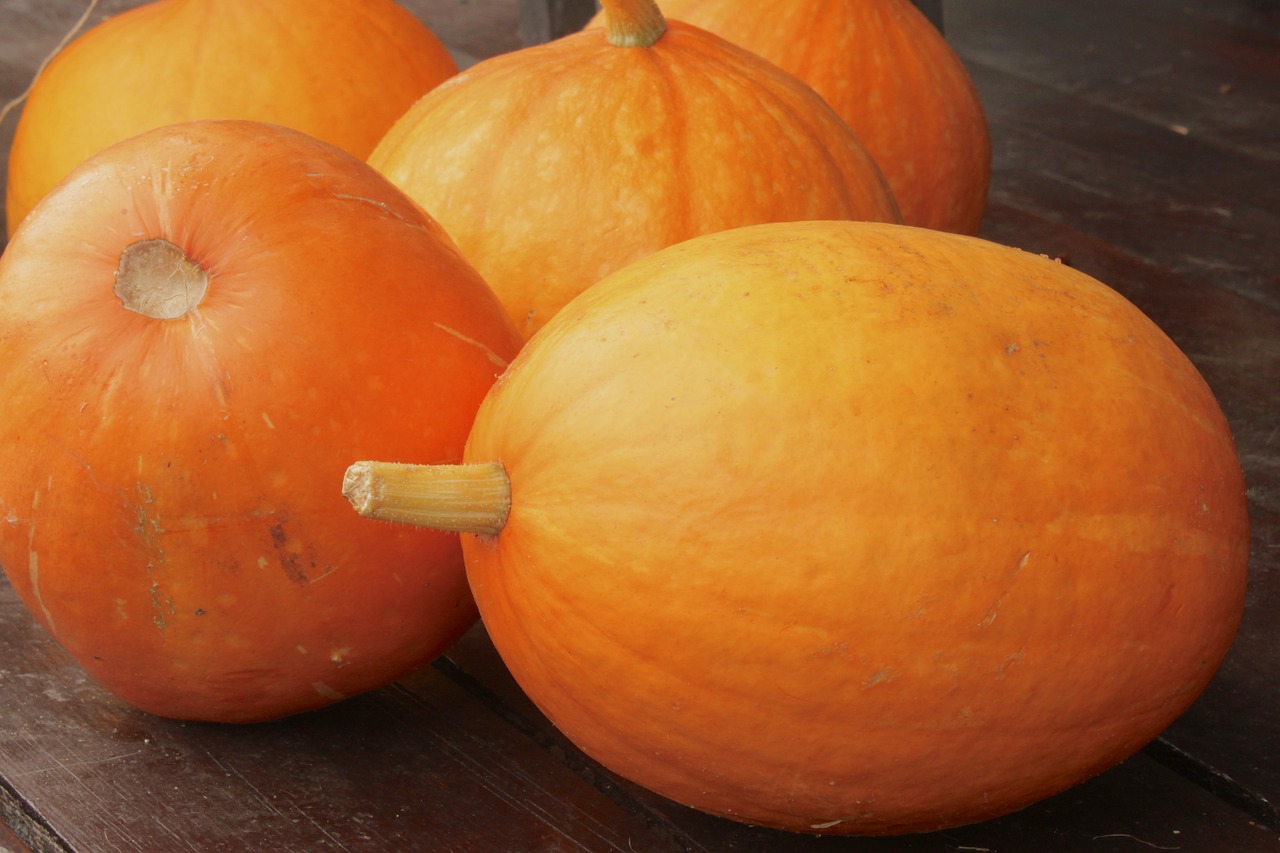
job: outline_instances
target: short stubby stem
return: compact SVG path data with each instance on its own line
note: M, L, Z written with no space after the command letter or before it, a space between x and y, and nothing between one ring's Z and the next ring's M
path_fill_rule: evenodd
M204 269L188 257L180 247L162 238L153 238L128 245L121 254L115 277L114 292L126 309L156 319L177 319L196 307L203 299L208 289L208 276Z
M607 41L617 47L647 47L653 45L666 32L666 21L654 0L602 0Z
M370 461L351 464L344 477L343 494L359 514L365 517L448 531L493 535L499 534L505 525L511 506L510 481L502 464L498 462L442 465L419 465Z

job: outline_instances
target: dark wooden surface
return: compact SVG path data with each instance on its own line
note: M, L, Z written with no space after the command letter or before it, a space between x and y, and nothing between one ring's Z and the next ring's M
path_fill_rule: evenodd
M995 145L995 171L985 237L1061 258L1122 291L1169 333L1203 372L1233 424L1248 482L1254 532L1247 616L1235 646L1202 699L1149 748L1092 781L1014 815L960 830L890 839L813 838L747 827L692 812L616 779L566 743L521 695L478 626L437 662L397 684L319 712L260 726L226 727L165 721L133 711L99 689L37 628L2 580L0 590L0 851L766 851L849 851L853 853L1150 851L1280 851L1280 250L1280 6L1272 0L965 0L945 5L947 35L969 64L987 107ZM19 93L39 61L84 6L70 0L0 0L0 101ZM520 14L515 1L437 0L407 4L468 55L483 56L519 41ZM4 157L15 120L0 123L0 158ZM133 4L105 0L98 16Z

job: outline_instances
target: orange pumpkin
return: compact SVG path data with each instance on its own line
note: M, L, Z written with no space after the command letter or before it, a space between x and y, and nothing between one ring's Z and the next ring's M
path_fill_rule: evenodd
M404 497L402 486L424 482L418 469L362 464L349 469L345 491L365 514L397 520L423 520L477 532L462 538L469 579L489 634L516 679L561 731L615 772L685 804L743 821L808 832L872 834L930 830L1000 815L1067 788L1139 750L1193 702L1225 655L1242 614L1249 543L1244 484L1230 432L1209 388L1178 348L1132 305L1094 279L1051 260L964 236L902 226L861 223L766 224L694 239L628 266L574 300L524 348L481 405L460 471L488 487L465 519L439 522Z
M662 0L668 17L703 27L774 62L815 88L854 130L881 167L895 195L905 223L968 234L977 234L985 206L992 165L989 133L980 99L966 68L941 34L909 0L713 0Z
M436 217L498 294L523 333L530 336L569 299L610 272L653 251L695 235L758 222L820 218L898 220L897 211L883 178L856 138L812 90L779 69L705 31L675 23L668 27L652 0L606 0L609 29L574 34L552 43L501 55L475 65L421 99L381 140L369 160Z
M457 538L429 531L376 531L349 521L349 507L330 487L355 452L458 460L478 402L520 342L496 298L432 220L367 165L337 148L275 125L213 120L172 126L134 137L93 156L36 207L0 258L0 448L0 563L31 613L97 681L143 711L179 718L241 721L283 716L384 684L429 659L475 621Z
M25 103L12 144L6 202L9 235L38 200L77 164L105 146L154 127L196 119L237 118L273 122L301 130L365 158L389 126L422 94L458 71L454 59L427 26L392 0L157 0L108 19L75 40L42 71Z

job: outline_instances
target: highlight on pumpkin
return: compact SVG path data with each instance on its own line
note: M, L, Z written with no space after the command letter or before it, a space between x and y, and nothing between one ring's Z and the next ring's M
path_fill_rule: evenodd
M360 516L447 531L495 535L504 528L511 506L511 483L501 463L419 465L370 461L351 464L344 477L343 493Z
M37 70L28 88L13 102L0 107L0 117L21 105L8 160L5 204L8 235L12 235L31 209L76 165L110 145L154 128L192 120L236 118L269 122L302 131L365 159L388 127L422 94L458 73L458 64L444 44L424 22L394 0L276 0L270 3L225 3L220 0L149 0L104 18L86 29L95 0Z

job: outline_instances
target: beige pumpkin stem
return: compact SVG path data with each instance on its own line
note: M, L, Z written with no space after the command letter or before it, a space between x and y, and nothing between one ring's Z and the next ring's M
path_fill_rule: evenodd
M504 528L511 505L511 487L505 468L499 462L487 463L424 465L370 461L360 461L347 468L343 483L343 494L359 514L365 517L448 531L495 536Z
M618 47L649 47L658 41L666 31L666 21L654 0L601 0L608 43Z
M122 252L116 274L114 292L126 309L156 319L176 319L197 307L206 295L209 281L208 274L177 245L161 237L137 242L129 246Z

